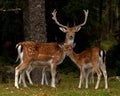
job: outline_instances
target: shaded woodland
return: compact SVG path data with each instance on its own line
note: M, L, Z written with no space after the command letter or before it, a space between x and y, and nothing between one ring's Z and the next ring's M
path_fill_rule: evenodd
M65 38L65 33L61 32L58 27L54 22L51 17L52 17L51 14L54 9L56 9L58 13L57 12L59 22L63 23L62 24L71 26L80 24L84 19L84 16L83 9L87 9L89 10L89 14L88 19L86 25L82 27L82 28L78 33L77 31L75 39L76 47L73 49L78 53L88 48L95 46L100 46L106 50L107 51L107 55L106 62L108 73L109 76L114 75L120 75L120 54L119 56L120 50L120 0L44 0L36 0L36 2L42 2L40 7L42 11L38 10L34 10L35 12L29 10L37 6L32 6L36 3L35 2L34 0L0 0L0 54L0 62L4 62L6 63L1 63L0 66L5 66L6 64L10 65L15 64L15 60L17 55L15 48L15 46L18 42L26 40L33 40L37 42L63 42ZM69 58L66 58L63 63L58 67L63 69L65 67L69 68L67 69L69 70L65 70L64 69L65 73L75 70L76 66L71 63ZM28 27L29 25L31 29L32 30L26 28L26 23ZM32 17L29 17L28 14L31 14ZM34 17L36 16L36 13L38 17Z

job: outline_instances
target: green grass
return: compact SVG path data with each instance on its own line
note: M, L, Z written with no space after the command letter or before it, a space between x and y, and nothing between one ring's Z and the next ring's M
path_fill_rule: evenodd
M109 85L109 88L108 89L104 89L104 82L102 79L102 83L101 81L100 86L98 90L95 90L94 87L96 85L92 84L89 84L89 88L87 89L85 89L85 85L83 82L82 87L83 88L79 89L77 87L79 82L79 78L75 78L74 79L75 75L70 73L71 74L65 75L62 74L62 79L61 83L56 85L58 87L56 88L55 89L50 87L50 83L49 82L49 86L43 85L45 86L34 84L36 85L29 85L29 83L27 88L25 88L21 85L20 84L20 89L16 89L14 86L14 82L12 81L9 83L0 83L0 96L120 96L119 93L120 95L120 82L115 80L110 80L108 81Z

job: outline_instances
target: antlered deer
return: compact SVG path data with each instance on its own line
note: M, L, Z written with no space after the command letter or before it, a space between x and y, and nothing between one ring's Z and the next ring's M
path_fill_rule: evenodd
M57 12L55 9L52 14L53 15L52 19L54 20L56 24L60 26L59 28L61 31L66 33L66 36L65 41L68 45L69 44L73 45L75 36L75 33L79 31L81 28L81 27L85 25L87 20L89 11L87 10L88 11L84 10L83 10L85 15L85 19L83 23L76 26L71 27L60 24L57 20L56 14Z
M105 89L107 89L108 88L107 75L105 61L105 51L98 47L93 47L95 48L88 49L78 54L76 54L73 50L73 46L67 44L63 44L65 45L61 47L63 47L65 52L70 58L80 69L80 80L78 88L81 88L82 81L85 73L85 70L93 70L97 73L98 79L97 77L97 82L95 88L96 89L98 89L101 77L102 73L101 75L101 70L104 76L105 82ZM86 78L86 88L88 88L88 75Z
M50 66L51 70L51 74L52 78L51 87L54 87L55 89L55 78L56 70L56 66L62 62L64 60L65 56L64 50L60 47L58 43L36 43L32 41L28 41L24 42L21 42L17 44L17 48L19 49L20 55L22 59L20 64L15 68L15 87L18 88L19 88L18 83L18 76L24 72L31 63L35 61L40 62L39 64L44 64L42 65L48 64ZM61 30L64 32L66 32L66 36L65 43L70 44L72 45L74 41L75 32L79 31L84 24L85 26L85 24L87 20L88 14L88 10L86 11L84 10L85 15L85 19L83 23L79 25L72 27L65 26L61 24L57 21L56 15L57 11L55 9L52 14L53 15L52 19L56 22L55 23L59 25Z

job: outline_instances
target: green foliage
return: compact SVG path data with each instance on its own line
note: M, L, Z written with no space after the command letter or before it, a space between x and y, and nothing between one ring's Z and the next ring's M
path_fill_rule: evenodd
M112 40L103 40L101 43L101 47L107 51L111 49L113 46L117 45L117 41L114 39Z

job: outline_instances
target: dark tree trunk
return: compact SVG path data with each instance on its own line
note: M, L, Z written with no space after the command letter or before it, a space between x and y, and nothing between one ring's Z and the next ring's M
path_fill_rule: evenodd
M98 36L97 45L100 46L102 39L102 18L103 12L102 14L103 4L103 0L98 1L100 2L99 5L99 15L98 19L99 17L98 21L100 26L99 27Z
M46 32L46 28L45 13L45 0L29 0L28 5L28 6L24 11L24 30L25 40L32 40L38 42L38 41L41 42L46 42L47 40Z
M30 0L26 3L28 3L28 5L26 9L24 9L24 17L23 15L24 23L24 32L25 40L31 40L37 42L46 42L47 40L46 32L46 28L45 13L45 0ZM40 83L41 79L41 68L35 68L31 73L31 77L33 82L36 83Z

